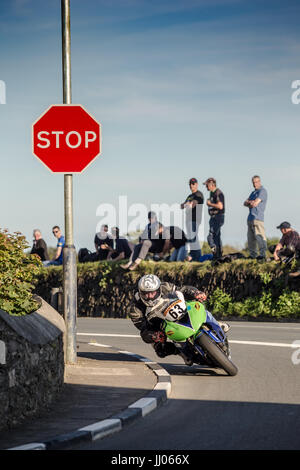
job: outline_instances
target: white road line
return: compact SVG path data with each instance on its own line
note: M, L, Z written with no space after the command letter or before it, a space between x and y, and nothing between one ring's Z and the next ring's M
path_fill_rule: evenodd
M287 330L300 330L300 327L290 326L290 327L278 325L265 325L267 324L259 325L252 325L248 323L244 324L239 324L239 325L231 323L233 329L234 328L245 328L249 329L250 328L256 328L263 329L261 328L268 329Z
M242 344L246 345L261 346L281 347L298 348L299 348L299 344L296 340L292 343L287 343L265 342L251 341L239 340L229 340L229 343ZM140 335L134 335L112 334L105 334L81 333L77 333L77 335L95 336L116 337L136 338L140 338ZM94 342L95 343L90 343L88 344L92 344L105 347L110 347L106 345L102 345Z
M120 353L128 355L135 356L136 354L132 352L129 352L125 350L119 350L119 354Z
M111 337L119 337L136 338L140 338L140 335L124 334L113 334L89 333L77 333L77 335L84 336L90 336Z
M241 344L259 346L284 347L295 348L299 348L299 344L291 343L280 343L264 342L250 341L230 340L229 343Z

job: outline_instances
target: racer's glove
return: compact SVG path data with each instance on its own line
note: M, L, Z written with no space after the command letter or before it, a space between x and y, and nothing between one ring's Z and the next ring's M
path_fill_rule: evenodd
M158 332L154 332L152 337L155 343L164 343L166 341L166 337L165 333L161 331L156 331Z
M201 303L206 301L207 300L207 296L204 292L200 291L199 291L195 293L195 299L200 302L201 302Z
M167 339L166 338L165 334L161 331L155 331L146 329L140 332L141 336L144 342L149 343L156 343L163 342Z

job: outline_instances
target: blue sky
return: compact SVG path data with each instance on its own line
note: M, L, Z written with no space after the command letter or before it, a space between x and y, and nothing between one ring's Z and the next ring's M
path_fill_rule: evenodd
M267 237L280 235L275 226L285 219L300 231L299 212L299 146L300 106L291 102L292 82L300 78L300 35L298 22L300 6L298 1L212 0L175 0L171 1L121 0L71 0L72 80L72 101L83 105L102 125L102 154L82 175L74 175L74 226L76 247L93 248L93 238L99 219L95 213L99 204L108 203L118 206L118 197L128 195L128 204L181 203L189 192L188 179L195 176L201 182L211 175L215 177L226 198L226 216L222 242L243 246L246 240L247 209L242 206L252 189L251 176L258 174L269 194L265 218ZM31 153L31 125L50 104L62 102L60 0L1 0L0 5L0 79L6 83L6 104L0 104L1 194L1 227L24 233L31 244L32 228L40 228L48 245L56 245L50 229L56 224L64 226L63 205L63 176L50 173ZM205 186L201 189L207 197Z

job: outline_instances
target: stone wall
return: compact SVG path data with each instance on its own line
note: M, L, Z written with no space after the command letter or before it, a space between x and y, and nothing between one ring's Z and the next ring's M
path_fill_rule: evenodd
M63 318L48 304L40 298L41 305L37 311L25 316L12 316L1 310L0 313L0 429L9 428L22 422L27 418L36 414L52 402L56 398L64 383L64 343L63 339L65 327Z

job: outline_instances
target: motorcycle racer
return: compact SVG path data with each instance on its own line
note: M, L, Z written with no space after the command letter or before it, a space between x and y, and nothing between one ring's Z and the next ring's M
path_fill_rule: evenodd
M178 292L183 294L185 300L190 300L204 302L207 298L205 293L192 286L187 286L178 287L174 284L167 282L161 282L157 276L152 274L148 274L141 277L138 283L138 289L134 296L134 298L129 315L136 328L140 330L141 337L145 343L152 344L157 355L161 358L171 355L181 355L186 365L192 365L193 361L188 356L188 352L183 349L179 350L173 342L168 342L166 336L161 330L160 326L162 321L157 315L162 314L172 299L177 298ZM207 313L210 323L217 328L222 328L225 333L230 329L229 324L222 322L218 322L208 310Z

